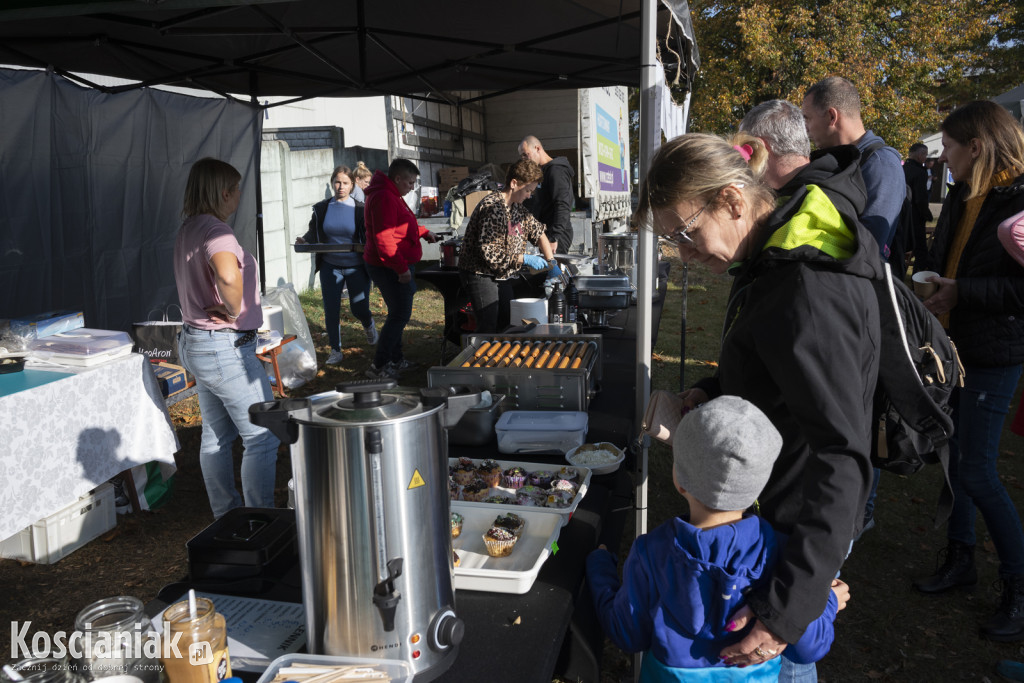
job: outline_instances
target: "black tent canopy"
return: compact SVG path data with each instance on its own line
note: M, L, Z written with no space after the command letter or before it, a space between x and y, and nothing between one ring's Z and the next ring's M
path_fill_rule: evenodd
M229 0L112 0L108 2L13 0L0 9L0 63L49 68L61 74L96 73L138 81L140 85L176 85L251 96L338 97L389 94L414 95L451 102L453 92L478 91L495 94L521 89L580 88L608 85L640 86L640 17L642 0L518 0L514 3L484 3L465 0L431 1L303 0L269 2ZM659 2L659 38L671 38L662 60L671 61L679 54L691 76L698 63L686 1ZM682 18L682 23L669 21L672 14Z

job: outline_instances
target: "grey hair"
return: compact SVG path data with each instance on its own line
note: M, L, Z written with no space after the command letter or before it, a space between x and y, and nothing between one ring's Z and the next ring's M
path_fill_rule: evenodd
M797 106L785 100L773 99L758 104L747 113L739 124L739 130L763 139L770 144L772 152L778 157L793 156L810 157L810 145L802 112Z

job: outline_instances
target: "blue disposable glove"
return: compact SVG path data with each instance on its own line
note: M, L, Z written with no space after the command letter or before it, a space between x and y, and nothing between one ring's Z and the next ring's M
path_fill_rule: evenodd
M557 279L560 279L562 275L562 272L557 263L553 259L550 265L550 273L549 277Z
M548 265L542 256L533 254L525 254L523 257L523 266L536 271L548 269Z

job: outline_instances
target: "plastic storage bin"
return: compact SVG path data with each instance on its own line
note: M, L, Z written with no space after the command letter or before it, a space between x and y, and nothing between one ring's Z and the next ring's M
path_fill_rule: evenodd
M499 451L507 454L548 453L558 453L562 454L584 443L588 424L587 413L580 411L507 411L497 420L496 429Z
M47 312L16 319L10 320L10 329L13 334L28 339L35 339L84 327L84 317L81 311L60 310Z
M311 665L319 667L328 666L344 667L349 666L358 666L373 667L388 674L392 683L412 683L413 679L409 666L405 661L342 656L334 656L294 653L281 656L274 660L260 677L257 683L270 683L285 667L300 667L304 665Z
M44 564L53 564L116 526L115 495L113 484L104 483L88 494L57 512L35 523L0 543L0 557Z
M85 328L70 331L35 340L28 344L28 348L32 355L66 365L90 366L129 354L134 343L126 332Z

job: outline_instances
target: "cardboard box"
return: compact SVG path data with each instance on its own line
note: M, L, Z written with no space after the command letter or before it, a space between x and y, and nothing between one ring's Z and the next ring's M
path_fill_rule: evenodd
M153 371L159 383L162 393L165 398L175 394L186 389L188 381L185 369L181 366L163 362L152 363Z
M465 216L471 216L477 205L480 201L490 193L489 191L476 191L465 196Z
M13 334L30 340L48 336L84 327L84 317L81 311L58 310L10 320L10 329Z
M53 564L116 526L115 494L113 485L105 483L65 508L35 523L0 543L0 557L44 564Z
M465 166L457 167L444 167L438 171L438 188L439 194L442 200L451 188L456 186L463 179L469 176L469 168Z

